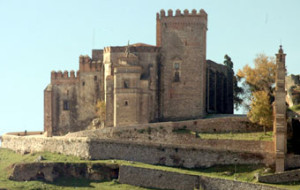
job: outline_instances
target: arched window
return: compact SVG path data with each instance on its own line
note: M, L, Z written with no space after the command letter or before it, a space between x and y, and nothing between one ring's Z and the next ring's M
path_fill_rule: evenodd
M173 82L180 82L180 63L179 62L175 62L173 66Z

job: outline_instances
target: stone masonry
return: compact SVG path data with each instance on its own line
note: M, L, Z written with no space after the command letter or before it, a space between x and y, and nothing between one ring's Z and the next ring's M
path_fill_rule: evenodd
M280 48L278 52L278 54L276 54L276 66L277 70L276 75L276 80L275 99L273 111L274 111L274 133L275 143L276 165L276 172L283 172L285 169L285 156L287 152L287 132L286 109L286 104L285 99L286 101L285 80L286 71L285 62L285 58L286 54L284 54L282 47L281 45Z
M92 57L86 56L79 56L79 68L75 76L75 71L51 72L51 82L44 91L44 128L48 136L61 135L71 132L85 130L92 120L97 117L96 112L96 101L105 101L106 109L105 127L113 127L162 121L173 121L202 118L208 113L224 113L229 114L233 113L233 87L232 83L233 71L225 66L206 59L206 48L207 14L202 8L200 11L176 10L174 14L172 10L168 10L167 15L163 9L156 16L156 36L157 42L156 46L140 43L124 46L106 47L102 50L92 50Z

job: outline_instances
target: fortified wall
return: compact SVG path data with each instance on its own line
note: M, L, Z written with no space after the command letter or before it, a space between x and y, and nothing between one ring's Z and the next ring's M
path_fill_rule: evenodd
M103 139L97 139L74 137L56 137L48 138L41 136L24 136L24 137L6 134L2 136L2 147L11 149L21 153L29 153L45 151L53 152L77 156L87 159L97 159L101 160L110 159L116 159L132 161L137 161L152 164L157 164L171 166L191 168L204 167L209 167L214 165L239 164L261 164L272 165L274 162L272 148L274 143L266 141L254 141L250 142L244 141L213 140L200 142L198 146L192 146L176 144L165 144L138 142Z

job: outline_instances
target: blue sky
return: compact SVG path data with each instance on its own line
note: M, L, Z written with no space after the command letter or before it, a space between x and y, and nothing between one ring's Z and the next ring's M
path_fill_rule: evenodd
M168 1L164 0L127 0L86 0L82 1L70 0L53 0L49 1L31 0L0 0L0 78L1 82L0 105L0 135L8 131L43 130L43 90L50 81L50 71L55 70L78 70L78 60L80 55L91 55L91 49L101 49L106 46L126 45L128 40L132 43L142 42L155 45L155 39L156 13L163 9L190 9L204 9L208 14L207 51L207 58L221 63L225 54L231 56L236 71L246 64L252 65L253 60L258 53L264 53L272 57L277 51L281 42L287 55L287 68L289 74L300 74L299 66L300 52L300 1L294 0L251 0L247 1L237 0L216 1L212 0L188 0L182 1L172 0Z

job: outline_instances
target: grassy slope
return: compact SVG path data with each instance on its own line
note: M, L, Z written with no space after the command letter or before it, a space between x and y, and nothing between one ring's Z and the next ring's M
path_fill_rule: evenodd
M170 171L188 174L202 175L221 178L250 182L256 182L254 175L256 173L262 173L264 169L262 165L240 165L236 167L236 173L235 170L235 166L231 165L227 166L217 166L205 169L194 169L192 170L188 169L184 169L162 166L157 166L135 162L122 161L116 160L90 161L81 160L77 157L51 153L47 152L23 155L17 154L10 150L0 148L0 188L19 189L74 189L74 187L78 187L75 189L96 189L111 190L124 189L141 190L147 188L142 188L121 184L116 181L112 181L104 182L84 180L68 179L62 179L58 180L54 183L47 183L39 181L17 182L8 180L8 176L12 169L8 165L19 162L32 162L39 156L37 155L42 155L46 159L45 162L49 161L64 162L90 162L113 163L117 163L125 165L134 165L132 166ZM280 187L284 187L290 189L300 189L300 183L296 183L294 184L279 185Z
M40 181L36 181L20 182L8 180L9 175L13 169L9 167L12 163L32 162L39 156L37 155L42 155L47 161L68 162L83 162L79 158L72 156L68 156L46 152L44 153L23 155L17 154L12 151L5 149L0 148L0 188L6 188L14 190L33 189L54 189L52 190L60 189L67 190L75 188L79 190L88 189L115 190L146 190L146 188L135 187L130 185L120 184L116 181L109 181L103 182L95 181L91 181L83 179L80 180L76 179L60 179L52 183L47 183Z

